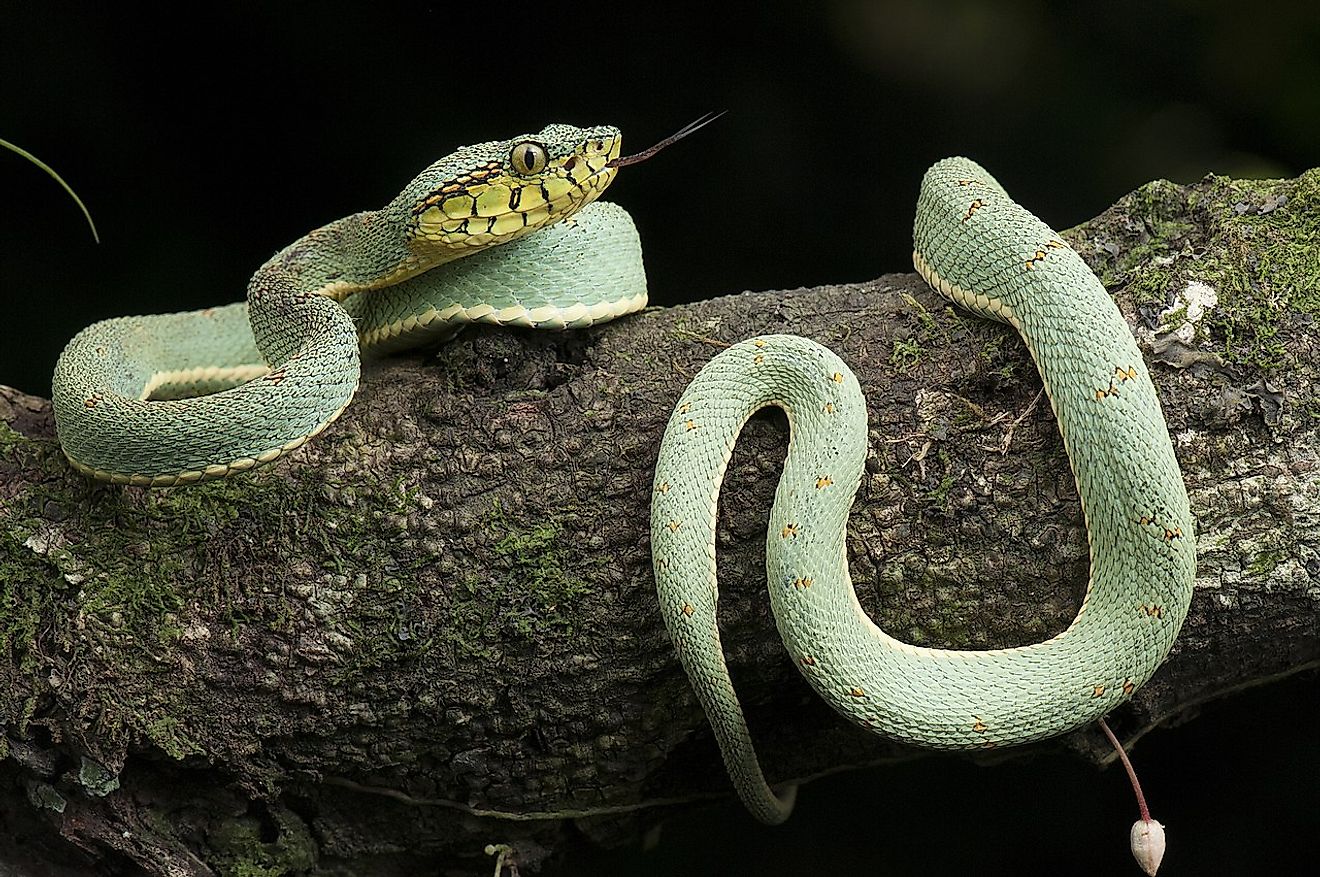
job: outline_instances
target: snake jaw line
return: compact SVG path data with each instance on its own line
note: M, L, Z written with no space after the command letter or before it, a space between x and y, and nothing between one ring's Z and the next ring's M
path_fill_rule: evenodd
M569 216L599 196L613 180L618 171L610 163L618 156L622 138L616 128L573 129L553 124L538 134L470 147L458 153L470 152L473 168L463 172L461 160L450 156L420 174L396 200L407 206L411 217L411 236L427 258L453 259L463 254L447 248L468 240L468 245L482 247L509 242ZM522 156L522 150L537 150L537 162L530 164ZM438 257L428 253L428 244L439 244Z

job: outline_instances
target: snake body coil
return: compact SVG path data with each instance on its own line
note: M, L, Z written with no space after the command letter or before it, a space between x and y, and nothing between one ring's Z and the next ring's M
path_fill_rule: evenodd
M1090 544L1091 574L1083 605L1069 628L1046 642L1016 648L964 651L918 647L896 640L879 629L862 610L850 583L844 527L867 452L867 410L855 377L838 357L816 343L792 336L768 336L736 344L710 361L693 380L669 419L656 469L652 507L652 559L662 613L681 660L709 717L739 796L756 817L771 824L787 817L792 801L775 797L764 779L722 653L716 619L715 517L719 487L738 433L752 412L771 404L788 413L792 435L767 534L767 580L778 629L795 665L830 706L859 725L906 743L940 749L965 749L1024 743L1067 731L1105 715L1148 679L1170 649L1189 606L1194 572L1193 526L1186 493L1154 387L1128 327L1103 286L1055 232L1011 199L984 168L957 157L932 166L921 186L914 231L914 264L932 286L966 309L1015 326L1037 364L1062 434L1081 496Z
M738 433L754 410L774 404L788 412L792 436L767 535L767 577L778 628L797 668L835 709L862 726L914 745L955 750L1022 743L1067 731L1104 715L1150 677L1169 650L1188 609L1194 573L1193 522L1156 393L1128 327L1099 281L1057 234L1012 200L988 173L967 159L947 159L927 172L916 209L914 265L933 287L966 309L1015 326L1038 366L1078 482L1091 550L1091 576L1082 607L1068 629L1044 643L989 651L961 651L910 646L885 634L863 613L849 580L844 531L867 451L867 409L855 376L834 353L804 338L768 335L735 345L710 361L689 386L669 420L656 467L651 522L654 571L664 622L713 727L735 787L750 810L767 823L786 819L792 797L777 798L764 779L722 654L716 618L715 516L720 484ZM642 308L647 296L637 236L626 212L594 201L618 171L619 131L553 125L534 135L460 149L428 168L383 210L359 213L312 231L263 264L249 284L247 303L195 312L108 320L80 332L62 353L53 379L55 413L63 450L78 470L111 482L153 486L194 482L252 468L297 447L339 415L358 387L359 348L400 348L473 321L556 327L582 326Z
M471 321L559 328L584 326L644 307L646 288L638 238L628 213L613 205L593 202L615 177L621 141L617 128L550 125L538 134L461 148L422 171L386 208L352 215L313 231L276 254L251 279L246 303L185 313L112 319L93 325L72 339L58 361L52 384L54 408L63 452L78 469L100 480L146 486L166 486L218 477L274 460L324 429L347 405L359 384L359 348L380 350L417 344Z

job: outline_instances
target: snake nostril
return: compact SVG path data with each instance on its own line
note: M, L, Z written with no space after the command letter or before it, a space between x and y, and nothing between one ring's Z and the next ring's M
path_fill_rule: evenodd
M577 156L571 156L566 159L563 167L565 171L572 171L577 162Z

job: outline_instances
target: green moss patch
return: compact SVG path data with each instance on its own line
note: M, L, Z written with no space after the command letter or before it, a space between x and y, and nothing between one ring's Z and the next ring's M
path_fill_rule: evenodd
M1320 315L1320 169L1312 169L1294 180L1236 180L1212 175L1189 187L1158 180L1139 188L1096 219L1070 230L1066 235L1110 289L1127 296L1154 328L1160 314L1177 303L1177 293L1193 280L1215 288L1219 304L1206 315L1200 330L1227 363L1246 365L1267 372L1280 366L1299 317ZM1177 325L1176 306L1164 322Z

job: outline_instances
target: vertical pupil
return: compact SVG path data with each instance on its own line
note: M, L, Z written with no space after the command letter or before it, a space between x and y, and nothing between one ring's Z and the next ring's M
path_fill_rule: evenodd
M525 148L524 155L524 165L529 169L533 169L535 166L535 161L536 155L535 150L529 146Z

